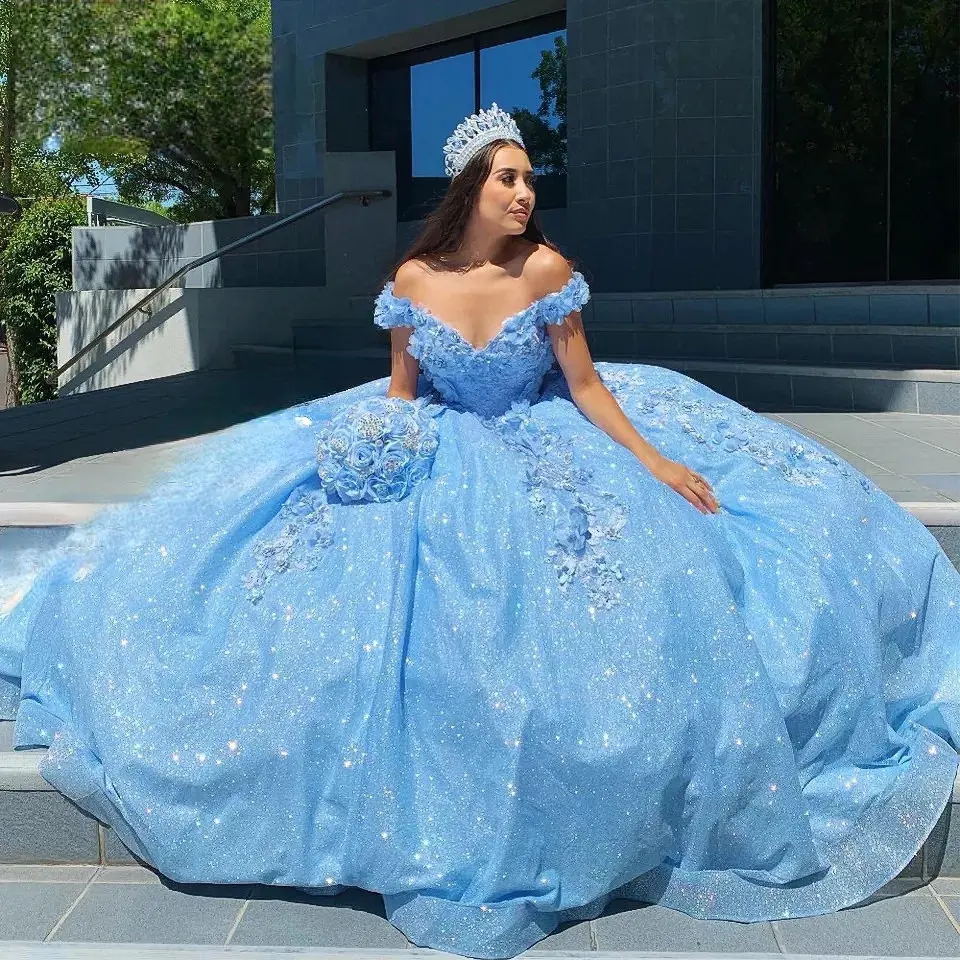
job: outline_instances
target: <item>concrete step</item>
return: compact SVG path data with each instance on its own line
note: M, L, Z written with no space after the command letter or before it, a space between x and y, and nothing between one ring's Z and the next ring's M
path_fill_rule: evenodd
M746 361L827 366L903 369L957 369L960 365L960 331L957 327L820 324L695 323L687 322L608 322L601 319L585 319L585 327L593 352L653 361L661 358ZM339 347L376 346L388 341L388 333L375 326L370 317L347 319L304 319L293 324L293 345L297 347Z
M293 345L297 348L343 349L374 348L387 349L390 341L389 333L373 324L372 319L368 317L365 321L349 320L317 320L298 322L293 325Z
M960 415L960 370L909 369L903 370L876 368L819 366L719 360L659 359L655 361L642 361L677 370L756 411L895 412Z
M588 335L599 351L646 357L655 361L660 358L746 361L827 366L903 369L958 369L960 365L960 331L958 327L826 324L711 323L636 321L626 323L598 320L586 323Z
M217 430L339 390L343 377L334 369L330 383L324 383L316 367L306 371L303 376L290 376L290 372L257 365L254 369L209 370L68 396L57 400L0 411L0 474L40 469L84 457L183 439Z
M362 383L388 376L390 372L390 358L387 346L359 347L351 349L329 348L303 348L249 345L239 345L233 348L234 361L237 369L253 374L268 371L287 374L309 385L323 385L322 391L313 395L324 395L341 391Z
M596 360L645 363L677 370L756 411L884 412L888 411L937 414L960 414L960 369L861 367L679 357L651 358L635 352L620 352L610 343L604 351L602 340L592 352ZM317 347L262 347L247 345L233 349L238 368L266 370L278 366L314 374L319 381L350 384L389 374L389 346L362 346L363 337L358 335L355 346L353 324L339 324L345 334L339 340L325 327L315 327L326 332L315 340L337 346ZM306 342L311 338L303 335L299 341Z

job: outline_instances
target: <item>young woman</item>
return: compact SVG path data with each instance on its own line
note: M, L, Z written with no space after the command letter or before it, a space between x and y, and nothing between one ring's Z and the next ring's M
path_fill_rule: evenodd
M140 501L108 510L79 530L33 584L0 598L0 703L15 720L15 745L49 747L39 770L52 785L112 827L136 854L176 881L288 885L326 896L352 886L382 893L387 917L414 943L476 957L507 958L533 945L564 921L596 917L613 897L660 903L699 917L752 921L827 913L862 900L898 874L920 848L951 796L960 745L960 576L928 531L865 477L826 448L668 368L591 361L580 317L589 287L536 228L533 172L514 121L495 105L460 124L445 147L451 190L377 299L373 321L392 332L392 375L208 437Z

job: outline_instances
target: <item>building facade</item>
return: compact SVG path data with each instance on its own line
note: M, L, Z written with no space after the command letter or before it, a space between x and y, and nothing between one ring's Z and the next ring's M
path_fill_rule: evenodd
M782 285L956 281L960 272L960 117L957 74L960 61L960 0L920 0L912 3L836 0L817 9L793 0L354 0L273 0L278 205L280 214L298 209L325 195L325 157L332 153L395 151L399 252L444 187L441 147L459 119L494 100L515 114L535 155L540 216L545 232L582 265L596 290L607 292L743 290Z

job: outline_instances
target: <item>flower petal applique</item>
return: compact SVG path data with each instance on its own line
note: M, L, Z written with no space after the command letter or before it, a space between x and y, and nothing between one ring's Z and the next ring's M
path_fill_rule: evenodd
M321 491L297 488L281 508L279 515L282 524L279 534L271 539L258 542L253 551L255 566L245 577L243 583L248 599L256 605L263 598L267 584L276 575L291 569L310 570L316 568L319 558L319 549L329 546L332 541L332 508Z
M436 418L443 408L426 395L412 400L374 396L361 399L341 410L322 426L317 439L319 489L296 489L280 510L281 527L278 536L259 542L254 549L255 567L244 580L248 598L256 604L263 598L266 585L275 575L290 569L316 569L320 550L332 544L333 510L339 505L363 502L388 502L402 499L429 476L440 438Z
M623 501L611 492L598 489L591 471L577 465L571 442L533 417L529 400L514 401L505 413L483 422L499 435L506 445L520 454L526 465L525 480L531 505L537 513L552 520L554 543L546 553L556 569L560 591L566 593L571 583L578 581L584 586L592 603L600 609L609 609L621 601L619 583L625 579L621 561L611 555L606 542L618 540L627 521L627 509Z
M695 389L685 383L664 387L646 386L646 379L639 371L602 371L602 380L630 417L640 417L654 429L668 429L675 423L695 441L718 453L735 453L749 456L762 467L776 470L788 481L799 486L822 486L826 470L848 478L853 475L845 462L823 446L780 423L728 400L710 401L694 395ZM855 479L866 492L871 493L878 489L869 478L856 474Z
M539 309L540 315L546 324L561 324L570 313L582 308L590 300L590 293L588 285L581 273L575 271L569 281L560 289L547 295L539 301Z
M373 318L375 325L384 329L400 326L415 326L414 307L411 301L407 298L394 295L392 282L388 282L377 297L375 301Z

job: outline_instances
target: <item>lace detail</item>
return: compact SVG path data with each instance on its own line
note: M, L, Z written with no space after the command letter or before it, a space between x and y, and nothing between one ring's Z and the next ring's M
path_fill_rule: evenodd
M874 483L827 449L787 426L748 409L727 398L713 402L694 396L695 391L709 389L694 381L664 387L648 386L645 376L632 371L605 370L598 368L601 378L629 416L642 417L645 427L668 428L668 421L678 424L686 434L712 451L739 452L751 457L763 467L777 469L787 481L800 486L823 486L823 473L828 470L857 482L869 494L878 489Z
M380 327L413 326L406 349L419 363L422 372L446 404L455 408L473 410L481 416L497 415L505 411L513 399L535 399L545 373L554 365L554 357L546 326L558 323L589 300L589 287L581 274L575 271L564 286L539 298L520 311L504 319L495 335L482 347L475 347L456 329L442 321L427 308L394 294L393 281L386 284L377 299L374 312L374 322Z
M279 535L272 539L258 543L252 552L257 566L245 576L243 583L248 599L255 604L263 598L266 585L275 575L291 569L314 570L319 562L319 550L332 544L332 508L322 491L310 490L297 490L280 509L279 516L282 526Z
M591 471L576 465L572 443L531 416L529 401L514 401L507 413L484 421L484 425L494 430L507 446L520 454L526 462L526 481L530 502L536 512L553 520L554 544L546 553L556 569L560 591L566 593L571 582L576 579L582 583L594 605L607 610L621 601L618 585L624 578L621 561L611 557L604 542L619 539L627 520L626 506L615 494L597 489Z

